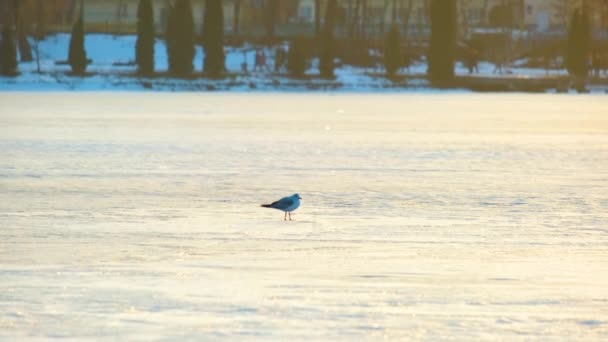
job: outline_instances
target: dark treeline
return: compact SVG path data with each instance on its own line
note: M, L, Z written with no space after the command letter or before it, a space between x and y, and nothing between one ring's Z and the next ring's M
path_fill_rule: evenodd
M462 56L457 40L461 31L466 30L466 26L458 27L460 12L456 1L428 0L427 12L430 32L427 45L410 45L407 28L412 9L412 0L385 0L385 11L391 19L386 25L387 33L380 43L370 43L367 27L369 18L368 2L363 0L347 2L335 0L314 0L314 34L312 39L299 35L289 40L289 49L285 53L286 71L294 77L302 78L310 65L311 58L318 57L319 77L329 79L334 78L335 61L356 65L366 66L371 64L369 52L372 47L380 51L379 62L383 64L386 75L391 78L397 77L401 69L408 66L413 55L425 55L428 68L427 72L429 80L438 85L450 85L454 77L455 62ZM222 0L206 0L204 4L203 23L199 31L195 26L191 0L169 0L164 36L166 44L169 74L178 77L192 77L195 65L202 65L203 75L211 77L220 77L226 72L224 46L224 10ZM579 9L574 11L570 20L565 66L573 77L583 83L587 74L591 41L588 12ZM139 0L137 12L137 39L134 49L138 75L151 76L160 71L154 68L156 29L152 0ZM84 4L82 0L72 7L74 20L67 61L76 75L84 75L88 62L85 46ZM0 69L3 75L15 75L18 71L17 57L22 55L19 42L24 30L17 31L6 25L2 31L2 41L0 45ZM264 42L270 46L278 41L276 31L278 14L283 3L277 0L263 0ZM507 29L515 18L503 14L509 11L508 5L491 12L488 20ZM240 34L241 0L235 0L234 5L231 40ZM195 47L198 42L202 44L204 55L202 61L194 61ZM465 55L465 63L480 57L474 51ZM44 21L38 17L38 29L43 31ZM346 34L349 39L336 39ZM37 10L44 11L42 5L38 5ZM472 42L467 50L474 50ZM349 14L345 20L346 9Z

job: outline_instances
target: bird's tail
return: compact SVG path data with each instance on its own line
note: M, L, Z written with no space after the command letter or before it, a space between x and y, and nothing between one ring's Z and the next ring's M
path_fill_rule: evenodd
M267 208L271 208L272 206L269 204L262 204L261 207Z

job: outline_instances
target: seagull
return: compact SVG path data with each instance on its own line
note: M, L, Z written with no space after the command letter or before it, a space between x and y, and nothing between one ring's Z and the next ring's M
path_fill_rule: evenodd
M295 210L300 206L300 202L301 198L298 193L293 195L283 198L270 204L262 204L261 207L268 208L272 208L284 211L285 215L283 220L287 220L288 214L290 222L292 220L291 216L291 212Z

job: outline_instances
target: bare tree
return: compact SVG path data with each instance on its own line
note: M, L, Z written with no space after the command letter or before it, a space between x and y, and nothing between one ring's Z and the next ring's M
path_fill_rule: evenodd
M401 17L402 19L403 31L406 37L407 37L409 30L409 24L413 7L413 0L408 0L408 4L406 8L404 10L403 5L403 1L401 4L401 10L400 12L402 13Z
M379 32L381 35L385 33L385 27L386 21L385 19L387 15L389 8L391 8L390 4L392 0L384 0L381 13L379 19L378 17L379 23Z
M481 22L483 26L487 26L488 24L488 13L489 1L491 0L484 0L482 10L483 13L482 14Z
M431 1L433 0L424 0L423 3L423 10L426 15L425 17L424 15L425 20L423 24L422 22L423 25L430 28L430 15Z
M368 27L367 23L368 19L368 1L366 0L360 0L362 1L361 6L362 4L362 14L360 27L359 31L361 32L364 39L367 38L366 28Z
M608 29L608 1L604 0L587 0L587 9L589 13L594 13L597 19L597 20L594 24L598 25L604 29Z
M393 0L392 3L391 23L392 25L396 24L397 18L398 9L397 4L397 0Z
M471 4L471 0L462 0L458 2L458 3L461 20L461 26L460 24L461 32L461 33L463 37L467 37L468 35L468 31L470 23L469 22L469 17L467 11L469 8Z

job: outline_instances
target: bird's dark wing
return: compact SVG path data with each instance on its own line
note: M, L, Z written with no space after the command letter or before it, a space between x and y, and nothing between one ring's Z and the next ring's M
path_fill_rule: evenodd
M285 209L289 207L294 203L293 199L289 198L284 198L271 204L272 207L278 209Z

